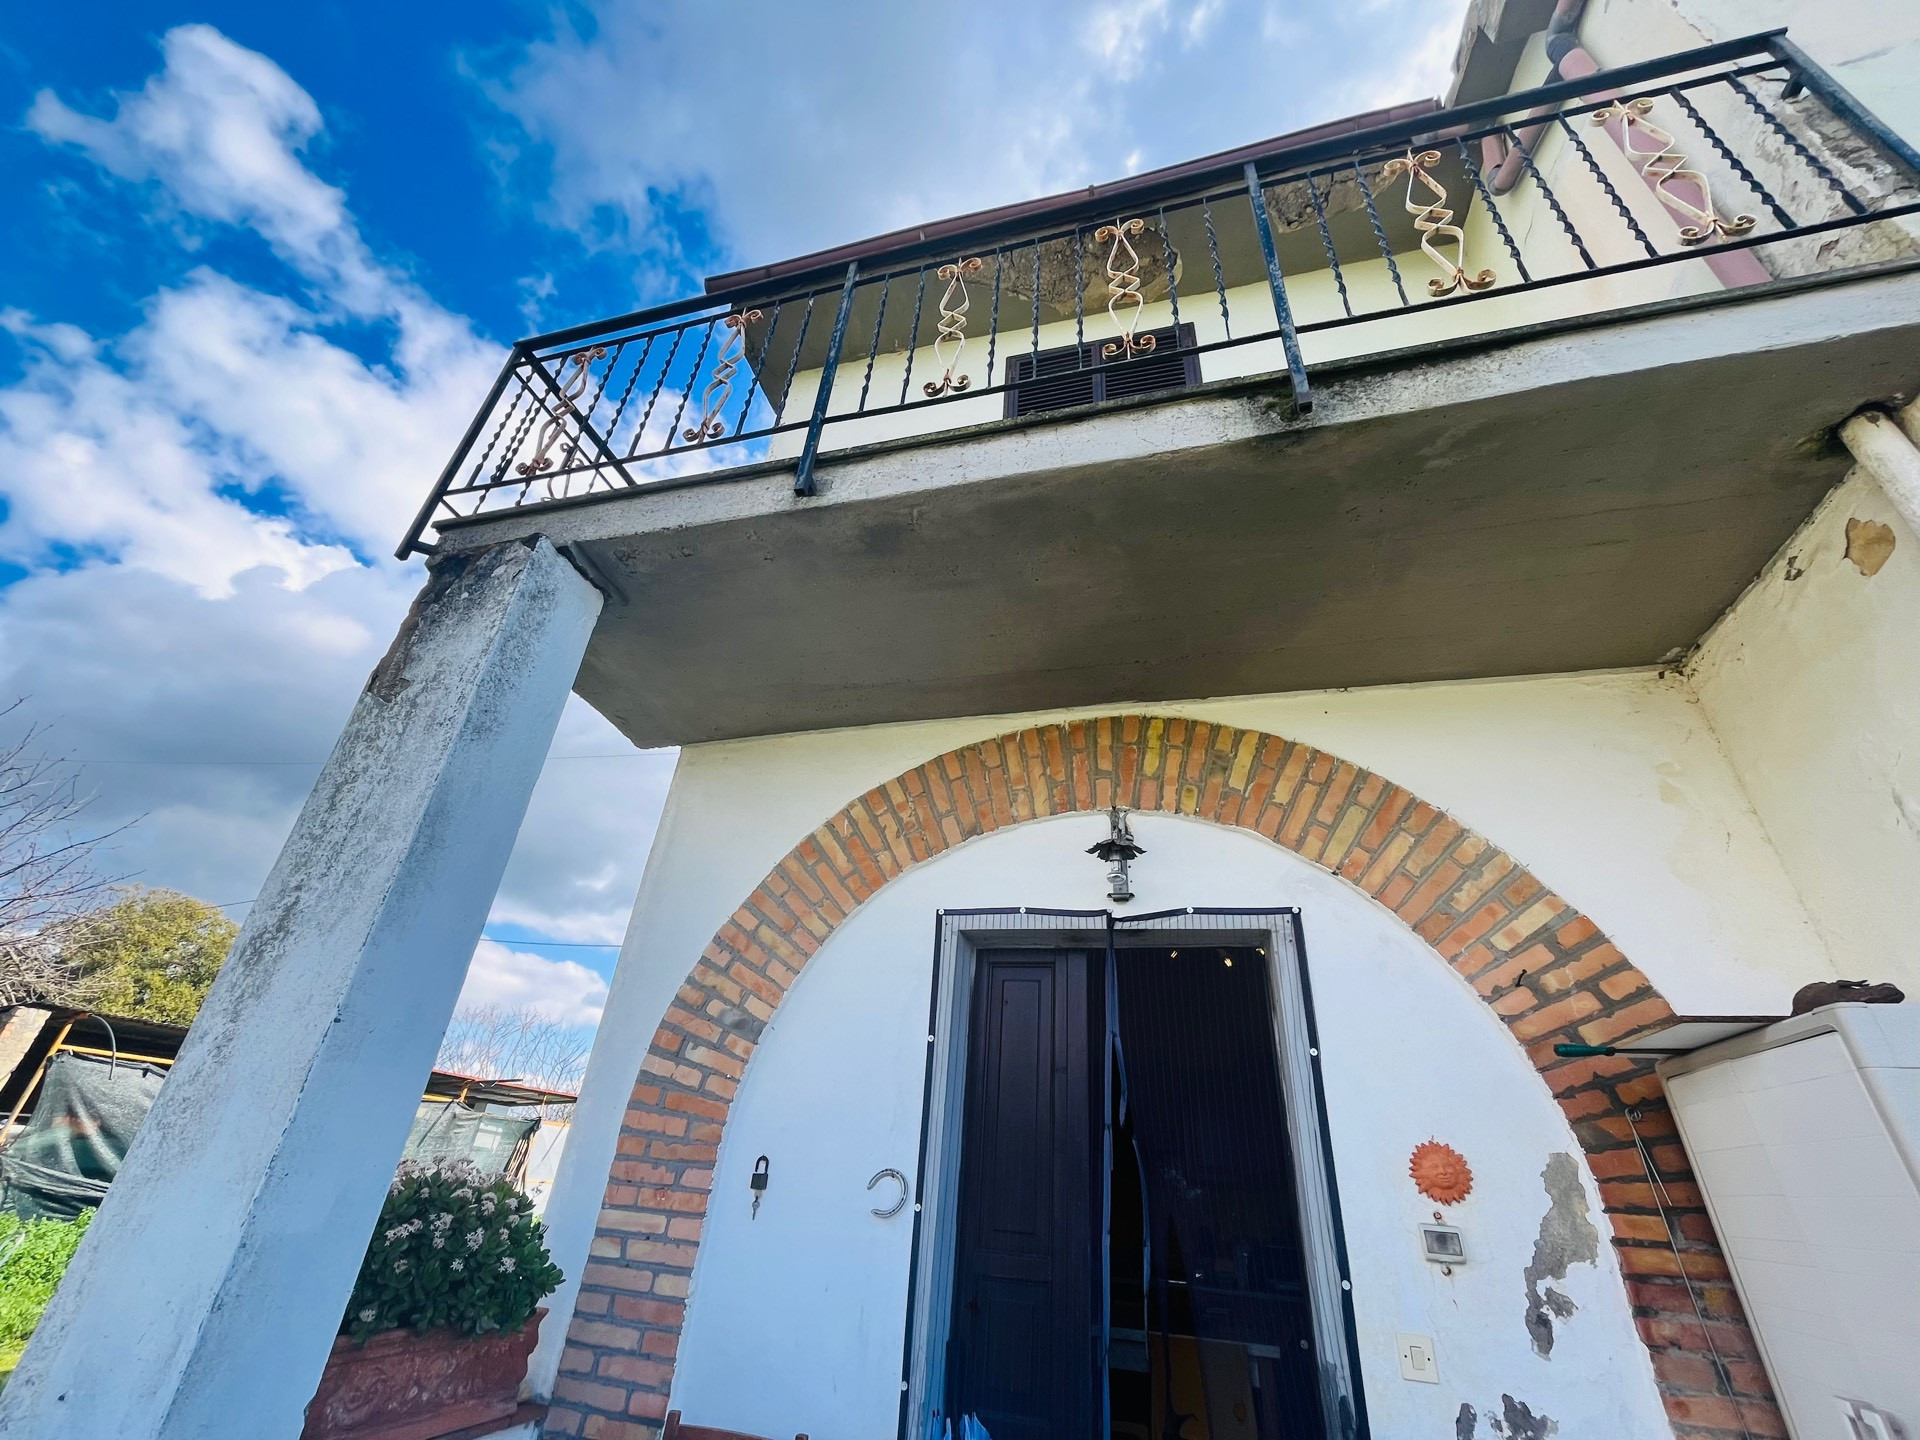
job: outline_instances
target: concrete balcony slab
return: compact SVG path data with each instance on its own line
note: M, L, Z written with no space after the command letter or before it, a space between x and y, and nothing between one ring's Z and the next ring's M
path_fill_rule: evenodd
M1910 265L1486 336L1316 369L1312 417L1293 417L1283 379L1233 380L1153 403L1121 403L821 456L817 497L792 495L791 461L488 516L442 527L448 550L543 532L599 577L610 592L575 688L638 744L651 746L984 712L1651 665L1682 655L1800 525L1849 464L1830 431L1861 404L1908 393L1920 382L1920 272Z

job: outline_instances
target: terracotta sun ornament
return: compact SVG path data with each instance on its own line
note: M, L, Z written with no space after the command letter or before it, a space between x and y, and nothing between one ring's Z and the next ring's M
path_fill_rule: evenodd
M1451 1146L1431 1139L1417 1146L1410 1157L1409 1172L1419 1192L1438 1204L1451 1205L1465 1199L1472 1189L1472 1172L1465 1158Z

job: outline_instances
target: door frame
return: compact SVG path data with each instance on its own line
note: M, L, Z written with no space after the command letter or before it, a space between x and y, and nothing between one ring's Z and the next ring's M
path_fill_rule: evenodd
M1335 1179L1307 954L1298 907L1223 908L1189 907L1134 916L1105 911L1006 908L938 910L930 1000L901 1379L898 1440L927 1440L931 1400L945 1392L945 1347L951 1324L959 1194L959 1177L976 954L980 949L1062 949L1209 944L1259 947L1267 954L1274 1043L1293 1160L1327 1440L1365 1440L1369 1437L1345 1234Z

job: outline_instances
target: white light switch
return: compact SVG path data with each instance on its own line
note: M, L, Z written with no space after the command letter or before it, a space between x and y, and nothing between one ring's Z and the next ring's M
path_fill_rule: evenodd
M1416 1382L1439 1384L1433 1339L1428 1336L1402 1333L1397 1336L1400 1370L1403 1379Z

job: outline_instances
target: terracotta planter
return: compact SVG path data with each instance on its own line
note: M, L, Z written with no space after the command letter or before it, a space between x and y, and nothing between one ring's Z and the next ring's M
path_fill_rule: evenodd
M426 1440L512 1415L545 1311L542 1307L520 1330L475 1337L440 1328L421 1336L408 1329L381 1333L362 1345L344 1336L336 1340L316 1392L308 1407L301 1440Z

